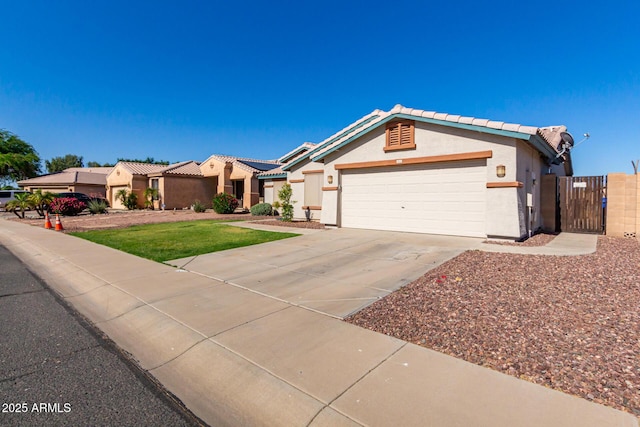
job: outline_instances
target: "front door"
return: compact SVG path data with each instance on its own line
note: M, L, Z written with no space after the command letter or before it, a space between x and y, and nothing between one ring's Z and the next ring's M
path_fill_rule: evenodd
M244 207L243 201L244 189L244 180L234 180L233 182L233 186L234 196L239 202L239 207Z

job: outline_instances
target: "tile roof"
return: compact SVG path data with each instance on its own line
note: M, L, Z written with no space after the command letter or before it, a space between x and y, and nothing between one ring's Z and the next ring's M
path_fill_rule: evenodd
M559 152L560 132L566 132L566 126L537 127L492 120L417 109L408 108L398 104L392 109L386 112L377 109L319 143L316 149L310 151L310 157L315 161L320 159L334 148L344 143L367 129L389 120L394 116L408 117L431 122L436 121L444 125L448 123L454 124L465 125L475 128L486 128L488 132L492 130L510 132L540 137L555 153Z
M259 174L258 175L259 178L268 177L273 177L282 175L286 175L286 173L282 168L282 166L279 166L279 167L263 172Z
M106 174L102 173L96 173L80 171L64 171L62 172L44 175L37 177L20 181L17 183L21 186L46 185L68 185L79 184L102 185L106 185Z
M144 163L128 162L120 162L117 163L135 175L153 175L157 176L166 174L175 175L181 175L202 176L202 174L198 162L192 161L184 161L168 165L161 165Z
M279 162L284 163L288 162L295 159L302 154L316 147L317 144L309 142L304 142L304 143L295 148L278 159Z
M74 167L72 168L68 168L63 171L66 172L85 172L97 174L103 174L108 175L113 169L113 167L77 167L79 168Z
M265 169L270 165L273 165L274 168L279 167L281 163L275 160L265 160L246 158L241 158L232 156L224 155L212 155L202 163L207 163L211 159L215 159L222 162L228 162L233 164L234 166L247 171L257 174L269 169Z
M161 165L145 163L129 162L118 162L118 164L130 172L135 175L146 175L152 173L158 173L170 166L165 165Z

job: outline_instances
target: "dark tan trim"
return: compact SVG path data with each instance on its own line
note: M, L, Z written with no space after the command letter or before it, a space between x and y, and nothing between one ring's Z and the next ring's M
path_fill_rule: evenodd
M304 179L293 179L288 182L290 183L303 183L304 181Z
M394 146L385 146L383 150L386 152L394 151L409 150L415 150L417 145L413 144L404 144L406 145Z
M315 174L324 173L324 171L323 169L320 169L316 170L312 170L302 171L302 174Z
M488 182L486 185L487 188L521 188L525 185L521 182L517 181L513 182Z
M336 186L332 187L322 187L322 191L337 191L338 189L338 187Z
M424 164L457 161L484 159L492 158L492 150L488 150L486 151L460 153L444 155L421 157L402 159L387 160L364 162L339 164L335 165L335 170L342 170L368 168L395 166L418 164Z
M308 208L311 210L320 210L323 208L320 206L302 206L302 209L306 210Z
M272 188L275 186L272 184L265 184L263 188Z

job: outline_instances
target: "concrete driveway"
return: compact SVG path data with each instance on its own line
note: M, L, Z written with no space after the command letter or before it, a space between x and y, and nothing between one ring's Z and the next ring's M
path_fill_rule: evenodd
M421 276L426 272L466 250L480 248L484 239L341 228L323 230L293 238L242 248L170 261L166 263L188 271L197 273L295 305L300 306L335 317L342 318L361 309Z

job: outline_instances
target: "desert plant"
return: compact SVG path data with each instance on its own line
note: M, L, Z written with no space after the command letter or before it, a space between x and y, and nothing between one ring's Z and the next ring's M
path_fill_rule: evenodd
M14 200L8 201L5 206L6 211L13 212L17 216L24 219L26 211L34 207L33 203L31 199L31 194L27 193L17 193Z
M282 208L281 207L281 203L278 201L274 201L272 205L273 210L272 211L272 215L279 215L278 209Z
M260 216L271 215L272 213L272 205L268 203L260 203L251 207L250 210L251 214L255 216Z
M43 192L40 188L29 195L34 208L39 215L43 217L50 204L55 198L54 194L50 192Z
M294 207L293 206L297 201L291 201L292 193L292 188L289 183L285 183L278 192L278 196L280 200L282 209L281 217L282 221L291 222L293 218Z
M106 201L102 200L91 200L88 204L88 209L91 214L103 214L107 213L107 205Z
M159 193L158 189L149 187L147 188L146 188L143 194L145 200L144 203L145 208L153 210L153 200L157 199L159 194Z
M195 201L193 204L193 208L194 212L198 213L202 213L206 211L206 206L201 202L202 201L196 200Z
M220 193L213 197L213 208L216 213L221 214L228 214L233 213L238 206L239 202L236 198L231 195L227 193Z
M66 197L61 197L53 200L49 206L49 210L53 213L58 214L69 216L73 216L77 215L81 212L86 208L86 204L78 199Z
M129 210L134 210L137 206L137 199L138 197L136 193L130 192L126 189L120 189L116 194L116 198L120 200L125 207Z

